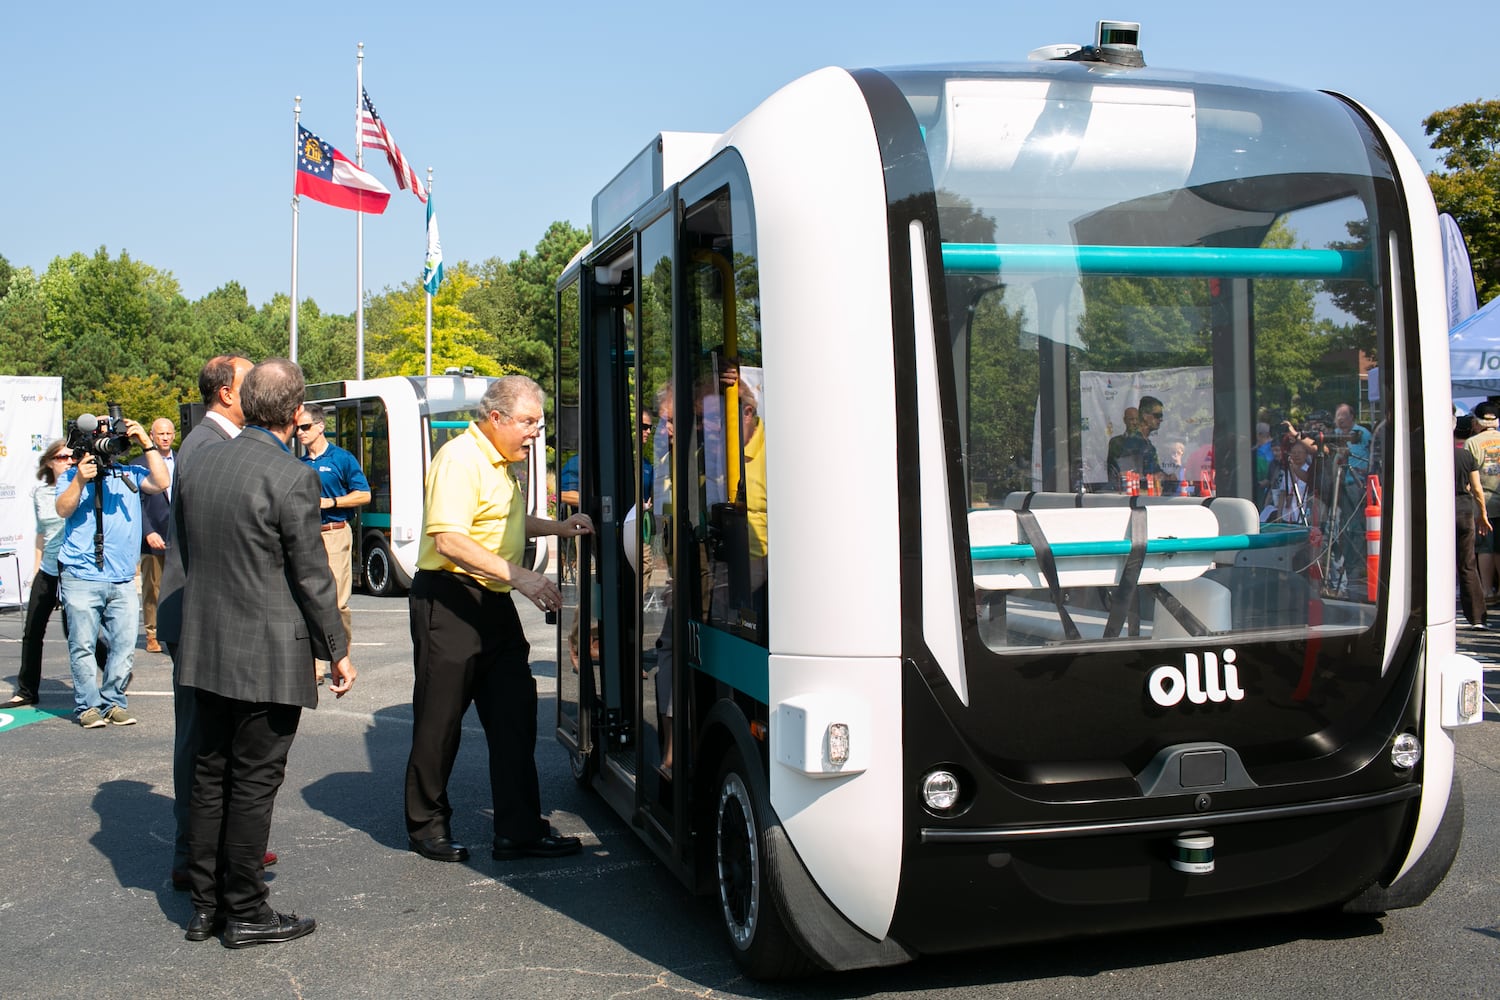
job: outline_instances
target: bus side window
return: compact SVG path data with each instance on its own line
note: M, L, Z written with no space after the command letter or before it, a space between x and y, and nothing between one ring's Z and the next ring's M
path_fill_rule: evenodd
M687 335L696 364L692 375L692 454L699 486L688 495L702 580L701 603L694 618L761 645L768 645L766 571L769 534L765 464L765 414L756 259L749 215L724 187L687 212L687 245L691 247L686 291L689 299Z

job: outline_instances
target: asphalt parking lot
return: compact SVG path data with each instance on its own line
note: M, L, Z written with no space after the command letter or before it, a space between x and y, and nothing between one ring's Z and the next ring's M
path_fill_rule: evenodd
M923 960L913 965L771 987L743 980L724 947L712 901L689 895L599 798L575 786L551 730L555 668L551 636L539 613L525 611L541 701L537 758L550 822L584 840L583 854L561 860L497 862L489 857L488 787L481 730L471 711L452 784L455 835L475 849L464 865L428 862L407 851L400 791L410 733L410 657L405 600L354 596L354 656L361 675L353 693L304 714L277 806L271 845L282 860L269 873L274 907L315 916L319 930L303 940L238 952L182 939L190 901L171 887L170 660L138 650L129 706L140 725L84 732L71 722L66 656L57 621L46 647L41 708L0 727L0 997L620 997L649 991L709 996L1130 996L1486 996L1500 950L1500 879L1492 869L1500 839L1500 726L1475 726L1460 735L1460 768L1468 790L1468 831L1455 871L1428 905L1377 921L1299 917ZM0 693L16 668L21 618L0 614ZM1500 665L1500 633L1465 632L1459 641L1479 658Z

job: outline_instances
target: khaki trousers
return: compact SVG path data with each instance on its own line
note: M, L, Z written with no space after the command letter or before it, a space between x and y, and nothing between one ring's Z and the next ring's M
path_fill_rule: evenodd
M164 561L164 556L152 554L142 554L139 564L141 587L141 600L146 634L149 639L156 639L157 606Z
M352 615L349 605L352 589L352 529L346 526L323 531L322 537L336 586L337 604L347 639L352 640ZM328 674L328 661L317 660L317 667L320 675Z

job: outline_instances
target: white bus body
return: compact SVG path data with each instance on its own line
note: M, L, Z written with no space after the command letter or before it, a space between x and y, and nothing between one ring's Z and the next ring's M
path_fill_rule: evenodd
M1057 61L879 71L824 69L786 86L721 135L662 133L595 198L594 239L558 280L558 462L577 456L579 501L599 529L582 547L560 626L558 733L576 768L687 884L717 893L733 954L755 977L880 965L963 948L1343 905L1367 912L1420 903L1447 873L1463 822L1450 729L1482 720L1479 664L1455 653L1453 492L1444 294L1436 213L1420 167L1389 128L1352 100L1240 79L1148 68L1118 40ZM1360 374L1373 362L1382 372L1382 413L1367 412ZM1294 416L1298 433L1263 449L1256 424ZM1314 411L1352 403L1360 430ZM1306 437L1314 454L1261 469L1263 454L1296 456Z
M372 594L382 596L403 592L415 572L423 517L425 473L435 450L465 428L493 378L451 374L427 377L395 376L308 385L306 397L328 409L327 440L354 453L371 485L372 502L359 510L353 523L358 581ZM527 489L527 513L546 512L545 457L538 448L527 469L517 470ZM535 567L545 566L546 548L529 549Z

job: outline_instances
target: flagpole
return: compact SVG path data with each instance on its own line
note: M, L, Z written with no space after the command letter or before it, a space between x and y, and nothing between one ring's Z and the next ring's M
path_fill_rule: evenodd
M356 263L356 378L364 379L364 322L363 299L363 211L356 213L357 246ZM363 42L358 42L355 129L356 165L363 168L363 142L361 118Z
M433 295L431 291L427 291L426 298L426 327L425 350L425 375L432 376L432 325ZM427 171L427 193L429 200L431 197L433 168L429 167Z
M298 250L299 208L300 200L296 192L296 161L294 157L294 193L292 199L293 232L291 262L291 284L289 334L289 357L294 363L297 357L298 343ZM296 146L300 123L300 95L294 98L294 151Z

